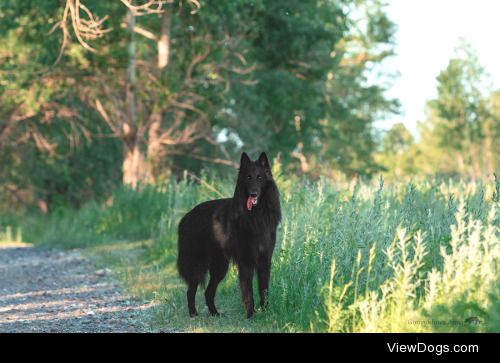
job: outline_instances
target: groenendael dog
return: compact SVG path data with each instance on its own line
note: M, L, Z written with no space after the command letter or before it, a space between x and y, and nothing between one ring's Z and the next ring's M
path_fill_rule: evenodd
M198 205L183 217L179 224L178 255L178 272L188 285L187 296L188 307L190 316L196 316L195 297L198 285L205 279L206 273L210 272L210 279L205 292L205 298L210 314L215 316L219 315L214 303L214 299L217 287L225 276L231 259L235 262L238 268L242 300L246 310L246 315L249 319L254 313L254 304L252 283L255 270L257 274L261 308L266 309L271 266L271 261L276 239L276 230L281 218L279 195L278 189L273 179L268 159L265 153L261 154L257 161L252 162L246 153L242 153L236 187L233 198L213 200Z

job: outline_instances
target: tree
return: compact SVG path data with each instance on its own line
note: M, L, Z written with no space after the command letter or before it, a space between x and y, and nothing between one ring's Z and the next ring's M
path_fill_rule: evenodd
M230 129L246 142L248 148L264 148L282 154L285 162L298 158L302 172L309 171L308 159L324 158L338 160L329 166L337 167L348 173L372 174L377 168L371 156L375 148L371 126L374 120L385 112L394 112L398 104L393 100L386 100L383 95L384 89L367 83L367 69L379 63L392 54L392 37L394 26L383 12L383 4L377 0L364 3L356 2L311 2L293 1L257 2L236 1L231 4L211 4L194 15L177 11L177 20L188 23L191 29L203 27L205 36L199 48L206 49L192 59L195 64L207 61L214 53L218 59L209 66L210 85L224 84L224 89L219 91L210 90L213 114L217 114L216 129ZM154 101L156 111L140 115L138 119L156 120L132 127L133 122L121 120L126 113L114 109L114 118L98 103L98 110L117 135L125 128L133 134L133 145L125 141L124 181L128 180L126 171L134 165L139 168L135 173L147 174L140 144L147 143L148 159L157 165L165 154L176 155L160 146L161 140L170 136L172 129L161 127L162 112ZM171 137L165 142L184 152L182 144L202 151L198 157L205 160L223 148L207 149L214 141L212 136L213 122L207 122L205 108L198 105L205 97L203 90L191 90L186 100L172 102L180 109L174 122L183 131L177 139ZM164 9L162 28L166 35L162 38L174 40L183 33L168 30L173 9L183 3L174 3L172 8ZM192 81L190 76L170 82L165 92L172 100L172 84L182 85ZM186 110L194 111L197 117L182 129L178 120L186 118ZM153 32L134 25L134 30L150 39L160 39ZM230 44L229 51L220 52L221 39ZM364 19L348 18L349 13L363 13ZM188 41L192 43L198 40L192 33ZM242 64L231 63L231 58L239 60ZM135 103L126 99L129 109ZM225 116L221 109L233 113ZM213 39L215 43L211 48L209 39ZM173 105L167 101L165 110ZM158 50L171 48L166 45ZM218 99L212 98L219 92ZM268 129L261 129L264 123ZM208 139L208 145L202 143Z
M240 21L230 34L215 15L228 11L239 12L230 6L215 6L196 12L179 2L170 1L168 7L164 8L160 18L144 17L145 21L136 24L136 15L130 9L127 16L128 44L126 80L114 73L111 80L103 73L99 74L102 86L100 95L93 87L87 94L92 95L89 104L95 101L95 107L114 133L124 144L123 181L134 186L141 181L152 181L160 172L163 157L187 154L191 157L215 161L219 160L196 153L188 153L187 148L196 149L199 144L207 143L213 145L212 122L207 115L216 113L231 83L246 79L253 68L246 60L240 48L241 38L245 31L245 23ZM152 57L151 40L158 44L158 56ZM221 47L221 42L228 42L229 47ZM120 89L126 89L126 94L116 93ZM173 43L175 52L170 52ZM145 36L136 38L136 34ZM141 67L136 66L140 61Z
M89 70L89 64L81 47L74 47L68 44L68 61L59 67L53 66L57 58L60 41L56 36L46 36L60 15L60 4L50 1L4 1L0 10L0 162L0 186L2 197L7 197L10 205L31 203L38 204L44 211L62 202L76 206L86 199L97 198L109 193L116 184L116 177L120 172L115 167L117 145L110 138L99 137L107 132L101 123L96 123L98 115L87 108L80 98L76 89L79 81Z
M395 125L382 139L381 150L376 159L386 167L388 176L422 175L467 176L471 178L490 177L500 168L500 147L498 141L500 133L499 100L498 91L489 93L488 76L479 63L478 59L470 45L463 42L456 50L456 56L450 60L447 67L438 74L437 98L429 101L427 105L425 121L419 123L420 140L416 143L412 142L411 138L402 125Z
M494 110L486 92L488 88L486 82L487 76L471 46L463 42L457 50L457 57L450 60L446 69L440 72L437 78L438 84L438 97L428 103L428 118L422 144L431 145L443 155L437 160L442 160L437 170L447 173L459 173L473 178L493 172L495 153L493 149L495 135L498 124L493 116Z
M376 146L371 124L383 113L395 111L395 102L384 98L384 89L369 81L370 70L391 54L393 25L384 14L382 4L376 0L365 3L352 0L318 1L258 1L238 0L228 2L128 0L106 2L94 0L36 1L6 0L0 10L0 150L4 167L0 172L11 185L19 186L34 201L43 201L50 210L60 194L75 205L87 199L105 195L119 182L135 186L144 181L156 181L187 169L195 173L210 163L213 169L224 172L233 167L242 148L253 153L264 150L280 157L290 171L301 171L312 176L321 173L328 174L333 167L349 174L371 174L378 168L372 156ZM46 173L29 172L35 165ZM92 172L92 165L99 160L101 166Z
M257 68L254 73L255 87L235 88L235 105L229 107L237 113L229 127L240 136L251 152L265 148L275 155L280 154L282 160L291 169L307 173L313 176L321 173L330 175L332 169L352 175L357 174L370 175L379 169L372 157L376 147L372 122L388 113L396 112L398 104L395 100L389 100L384 96L385 88L369 81L371 71L392 54L394 25L386 16L383 3L379 1L286 1L265 2L256 7L247 19L255 19L256 34L252 49Z
M413 174L415 170L415 157L414 138L405 126L401 123L397 123L383 135L381 142L381 149L375 158L379 163L385 167L387 176L392 177L400 177Z
M383 152L390 154L397 154L401 155L413 144L414 138L405 126L401 123L397 123L386 133L383 139L382 144L382 148Z
M352 2L348 19L349 31L336 45L333 55L338 59L338 66L327 73L325 98L327 106L326 118L320 120L322 138L320 157L321 164L330 169L339 169L348 175L359 175L370 176L381 170L381 166L373 159L378 145L373 127L374 121L384 118L389 114L398 112L399 102L394 99L387 99L384 93L391 78L391 74L384 74L379 68L385 59L393 55L395 25L390 20L384 12L384 3L379 1ZM373 80L376 73L376 81Z

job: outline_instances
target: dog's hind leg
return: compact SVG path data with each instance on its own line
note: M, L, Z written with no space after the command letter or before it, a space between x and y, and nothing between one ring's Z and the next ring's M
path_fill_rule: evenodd
M215 302L214 302L216 291L218 285L226 275L228 269L229 261L226 257L221 254L216 256L212 262L209 270L210 272L210 280L208 285L205 291L205 297L207 306L211 315L214 316L220 316L215 306Z

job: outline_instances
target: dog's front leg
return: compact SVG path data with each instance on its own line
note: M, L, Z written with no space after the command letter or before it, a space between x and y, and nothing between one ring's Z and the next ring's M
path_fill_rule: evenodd
M240 286L242 296L242 300L246 310L247 318L251 318L254 314L255 310L254 309L253 288L252 284L253 280L254 270L253 266L238 265Z
M271 260L267 255L258 260L260 261L257 268L258 284L260 299L260 306L262 310L266 310L268 303L268 295L269 283L271 267Z

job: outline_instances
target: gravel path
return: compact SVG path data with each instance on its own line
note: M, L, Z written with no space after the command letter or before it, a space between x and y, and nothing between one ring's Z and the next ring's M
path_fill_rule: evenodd
M77 251L64 252L19 245L1 245L0 250L0 332L141 332L147 331L139 316L148 306L135 303L120 291L119 286L113 279L108 269L97 269L89 259L83 256Z

